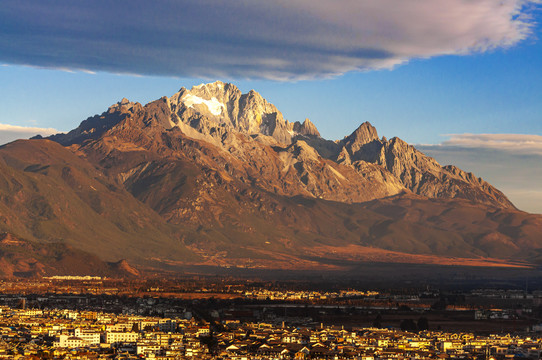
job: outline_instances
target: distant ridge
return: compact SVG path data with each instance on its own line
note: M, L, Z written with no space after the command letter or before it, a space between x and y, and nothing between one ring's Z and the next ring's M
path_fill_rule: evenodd
M35 243L20 239L9 233L0 233L0 277L32 277L74 274L79 276L94 275L113 277L130 277L139 276L139 272L125 262L121 264L109 264L103 261L96 256L60 243Z

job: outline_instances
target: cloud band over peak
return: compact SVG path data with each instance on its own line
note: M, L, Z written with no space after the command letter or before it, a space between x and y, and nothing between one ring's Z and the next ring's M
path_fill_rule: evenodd
M441 145L442 146L461 148L475 148L492 149L502 151L506 151L519 154L533 154L542 155L542 136L538 135L518 134L449 134L449 139L445 140Z
M514 134L450 134L448 139L437 145L417 145L416 147L426 154L433 157L442 164L453 164L467 171L471 171L488 181L505 193L516 206L525 211L542 214L542 189L540 185L542 181L542 136L538 135Z
M31 127L3 124L0 123L0 145L19 139L27 139L34 136L39 135L46 136L58 133L58 130L51 128L47 128Z
M533 24L529 14L539 1L515 0L426 0L414 1L392 0L311 0L228 1L212 0L189 1L97 0L88 2L68 0L49 2L38 0L4 0L0 9L0 62L43 67L149 75L219 78L263 78L283 80L336 76L346 72L390 68L414 58L424 58L447 54L465 54L514 45L530 36Z

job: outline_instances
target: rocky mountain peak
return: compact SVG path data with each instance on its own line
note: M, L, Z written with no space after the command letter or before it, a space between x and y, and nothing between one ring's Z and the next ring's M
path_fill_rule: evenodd
M242 94L240 90L233 84L229 83L224 83L220 81L216 81L212 83L202 84L193 87L189 90L184 89L183 96L191 95L194 97L198 97L204 100L213 102L213 99L217 99L215 100L226 107L232 98L237 98Z
M218 126L224 129L218 133L231 130L250 135L256 135L260 134L270 136L280 143L288 144L292 142L293 130L293 124L284 119L282 115L273 104L268 103L260 94L253 90L243 94L235 85L218 81L213 83L195 86L188 90L183 88L169 99L170 108L173 114L175 124L180 127L187 125L201 132L206 129L210 129Z
M136 102L132 102L125 98L118 102L110 106L107 111L101 114L90 117L85 120L75 129L67 133L61 133L53 135L48 138L65 146L83 142L87 140L96 139L126 118L134 114L136 110L142 108L141 104Z
M227 84L221 81L217 80L217 81L210 83L201 83L203 84L193 86L191 89L192 92L195 91L203 89L206 90L212 91L215 89L223 89L225 85L234 86L236 85L234 85L229 83Z
M378 134L376 128L367 121L361 124L351 135L347 137L348 141L356 144L363 145L371 142L375 140L379 140Z
M122 98L120 102L117 103L121 105L127 105L132 103L126 98Z
M120 112L124 111L125 112L130 111L137 103L132 102L126 98L122 98L120 101L115 104L111 105L108 109L108 113Z
M315 136L320 137L320 134L315 125L314 125L307 117L303 123L297 122L294 123L293 127L293 131L299 134L307 136Z
M353 160L361 160L374 162L378 156L383 145L383 142L378 137L377 129L368 122L364 122L350 135L339 142L339 145L345 149Z

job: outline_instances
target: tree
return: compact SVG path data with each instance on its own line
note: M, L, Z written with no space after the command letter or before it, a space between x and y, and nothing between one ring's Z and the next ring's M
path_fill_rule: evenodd
M382 322L382 317L380 313L378 313L374 321L373 322L373 327L377 328L381 328L382 327L381 320Z
M417 322L417 325L418 331L424 331L429 329L428 319L425 317L420 317Z
M401 325L401 330L404 331L416 332L418 329L416 324L413 319L406 319L402 321L400 327Z

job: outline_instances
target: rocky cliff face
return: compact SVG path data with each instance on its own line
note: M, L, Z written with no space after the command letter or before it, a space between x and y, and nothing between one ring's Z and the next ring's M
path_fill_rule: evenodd
M253 135L262 134L273 138L280 143L289 144L294 134L293 124L285 120L276 107L265 100L256 91L252 90L246 94L242 94L238 88L231 84L226 84L218 81L213 83L196 86L189 90L183 88L169 99L169 103L172 114L172 126L180 126L187 125L206 135L211 134L212 129L223 128L217 132L229 131L233 130L244 134Z

